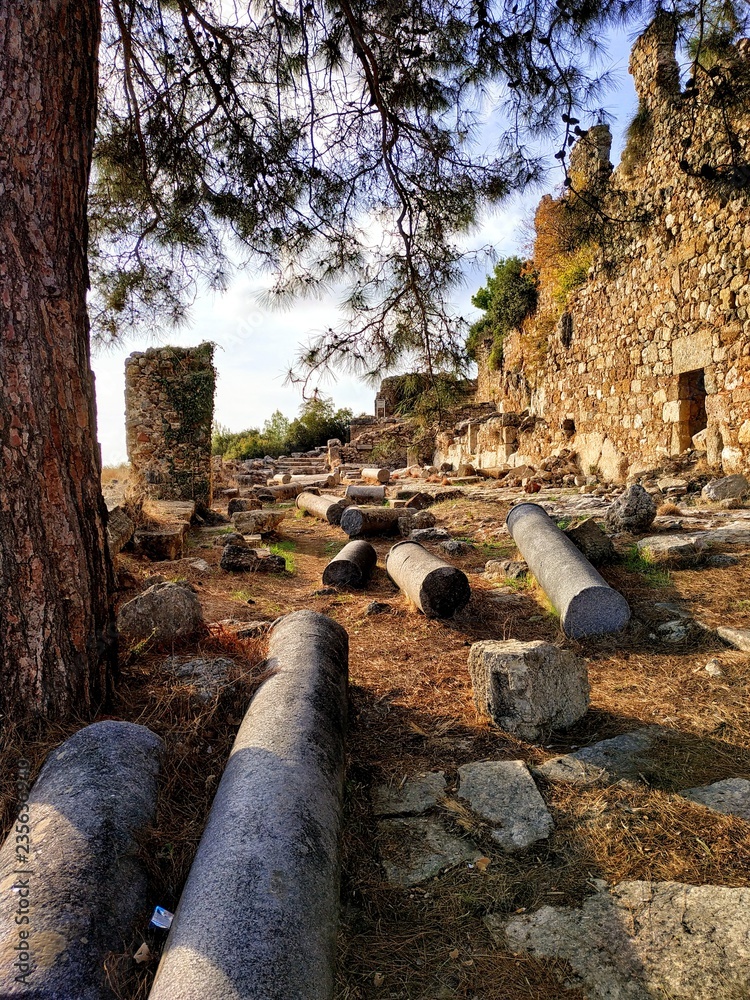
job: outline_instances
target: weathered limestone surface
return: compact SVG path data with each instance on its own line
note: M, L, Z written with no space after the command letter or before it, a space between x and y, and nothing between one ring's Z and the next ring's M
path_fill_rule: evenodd
M193 638L205 628L200 601L188 585L165 582L155 584L122 606L118 614L117 623L118 630L129 643L150 641L160 645Z
M472 644L468 664L478 710L489 715L501 729L534 741L550 729L569 727L587 712L589 701L588 673L586 663L570 651L561 649L542 641L527 642L487 640Z
M378 844L386 877L391 884L408 887L418 884L448 868L464 863L477 861L482 855L472 841L448 832L437 819L419 816L402 818L385 819L378 822Z
M468 802L470 809L492 826L491 838L505 851L510 852L521 850L540 840L547 839L553 828L552 818L526 765L521 761L484 761L463 765L458 770L460 783L457 795Z
M212 499L211 435L215 373L213 367L213 345L205 343L195 348L164 347L131 354L126 361L125 374L126 431L128 456L131 464L131 485L134 479L154 498L193 500L210 508Z
M408 777L402 784L378 785L373 791L373 812L378 816L396 815L417 815L435 807L446 792L446 780L443 772L429 772Z
M108 986L103 962L108 951L121 951L129 944L135 923L147 904L147 874L138 856L137 836L154 822L162 741L145 727L126 722L104 721L83 728L51 753L28 796L28 807L20 811L17 826L29 829L22 841L14 828L0 850L0 995L4 998L26 997L41 1000L110 1000L113 994ZM27 970L13 964L21 961L24 944L30 957L31 973L19 982L16 978Z
M708 462L730 474L750 469L750 189L733 179L733 156L746 163L750 122L747 105L733 106L730 111L737 142L734 153L722 119L725 103L715 97L716 77L698 73L696 95L682 91L675 53L675 23L666 15L659 17L635 44L629 66L647 126L637 147L614 170L609 160L611 140L607 126L594 126L572 152L570 166L576 189L596 198L616 221L602 233L584 279L561 304L554 267L541 273L537 313L504 339L502 368L494 372L480 362L477 400L494 400L502 413L459 430L440 445L433 461L472 462L477 468L537 461L559 448L573 448L583 473L596 472L608 480L623 481L695 445L705 450ZM749 70L746 39L722 56L720 79L746 82ZM701 136L686 151L679 136ZM501 424L498 418L516 415L516 426ZM555 205L548 196L539 208L545 212ZM517 418L528 413L528 427Z
M708 785L683 790L680 794L693 801L719 812L738 816L746 821L750 821L750 781L742 778L734 778L720 781Z
M647 772L653 767L651 751L659 736L659 728L655 726L641 729L605 740L571 753L552 758L533 770L548 780L583 785L599 783L608 784L622 779L637 780L642 773Z
M743 995L750 973L750 924L747 919L750 889L687 885L673 882L632 882L621 883L609 889L600 881L598 890L585 900L581 909L545 906L535 912L505 919L491 914L485 921L499 945L517 953L538 957L561 958L569 962L574 974L574 984L582 987L589 1000L702 1000Z

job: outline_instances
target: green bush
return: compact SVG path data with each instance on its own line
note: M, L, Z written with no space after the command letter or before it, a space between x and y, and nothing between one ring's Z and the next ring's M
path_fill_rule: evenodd
M486 283L472 298L472 304L485 311L485 315L471 326L466 344L466 352L469 358L476 362L483 346L489 346L489 368L499 368L502 363L502 346L505 335L520 325L523 320L535 310L537 303L537 273L518 257L514 256L499 261Z
M228 460L243 460L263 457L267 455L274 457L294 451L306 451L323 444L330 438L338 438L344 441L348 440L349 425L352 418L352 411L348 409L335 410L333 400L316 397L302 404L299 416L291 422L278 410L265 422L262 431L256 428L247 429L240 432L232 432L216 423L212 439L212 453Z

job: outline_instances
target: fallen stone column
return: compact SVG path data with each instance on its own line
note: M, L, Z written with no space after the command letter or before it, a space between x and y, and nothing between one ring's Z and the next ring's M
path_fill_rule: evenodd
M390 478L390 470L382 468L369 467L362 469L361 474L362 479L376 483L385 484L389 482Z
M382 502L385 498L385 486L363 486L349 485L346 490L346 496L352 500L358 502L363 501L369 503L375 503Z
M284 485L269 486L263 489L261 496L263 498L270 497L276 502L296 499L296 497L306 489L303 485L295 483L291 483Z
M386 559L386 570L393 582L430 618L448 618L467 605L472 594L467 577L462 571L433 555L417 542L407 540L395 544L390 550Z
M398 532L398 519L403 516L403 510L385 507L352 506L343 511L340 526L349 537L370 534L386 534Z
M292 476L288 473L276 473L268 481L268 485L288 485L292 480Z
M610 587L579 550L558 528L541 506L531 503L522 503L511 509L505 521L509 531L534 576L560 615L561 623L566 634L575 638L621 631L630 620L630 609L624 597Z
M154 822L162 741L146 727L125 722L103 721L81 729L50 754L30 792L26 790L23 760L17 774L18 808L14 824L0 851L0 997L30 997L41 1000L75 997L84 1000L104 1000L113 996L106 982L104 960L107 953L124 949L147 902L147 874L138 857L137 835Z
M358 540L347 543L343 548L329 563L324 569L322 580L325 585L360 588L365 586L377 562L377 555L372 545L366 541Z
M333 525L339 526L344 511L352 505L352 501L346 498L340 498L316 495L305 491L297 496L297 507Z
M334 968L339 899L339 838L342 816L348 657L348 635L340 625L320 614L305 610L287 615L272 629L267 663L269 675L252 700L239 731L219 787L178 908L149 1000L328 1000L334 993Z
M339 479L337 473L328 473L317 475L297 475L293 474L291 477L291 483L304 489L309 487L326 488L332 488L338 485Z

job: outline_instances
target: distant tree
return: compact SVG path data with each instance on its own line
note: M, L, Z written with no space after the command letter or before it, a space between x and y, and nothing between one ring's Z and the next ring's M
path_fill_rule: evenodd
M347 408L336 410L332 399L318 396L305 402L301 407L300 416L290 424L287 439L288 451L305 451L326 443L328 439L337 438L343 441L348 440L350 423L353 415L352 411Z
M484 315L472 325L466 344L467 356L478 361L480 349L486 348L490 368L499 367L502 361L502 350L504 337L521 323L537 306L537 277L533 267L515 255L497 262L493 275L488 276L486 284L472 297L472 304L478 308L484 310Z

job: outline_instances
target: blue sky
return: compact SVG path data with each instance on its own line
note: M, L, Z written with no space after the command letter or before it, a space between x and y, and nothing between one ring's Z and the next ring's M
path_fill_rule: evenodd
M336 323L337 305L335 299L301 301L291 309L279 312L259 305L258 298L264 287L263 279L247 269L237 274L225 294L203 293L193 306L189 325L177 330L166 328L159 342L187 346L209 340L216 343L215 362L218 376L214 419L236 431L252 426L260 426L278 408L288 417L296 416L302 401L299 389L283 385L285 374L311 333L318 332ZM130 338L119 345L101 350L93 359L97 393L98 431L105 465L115 465L126 460L124 421L124 360L133 351L156 345L154 340ZM526 238L524 222L529 219L544 190L536 190L496 210L467 241L470 246L492 245L499 257L522 251ZM612 43L605 66L612 71L617 87L602 100L605 108L615 116L613 162L618 161L622 145L622 131L635 110L636 98L627 68L631 39L619 35ZM372 412L374 389L349 376L341 375L337 381L321 383L321 391L333 397L337 407L350 407L355 414ZM457 289L454 301L457 311L470 319L478 315L469 302L492 265L469 274L463 288ZM546 189L551 190L560 183L561 176L551 169Z

